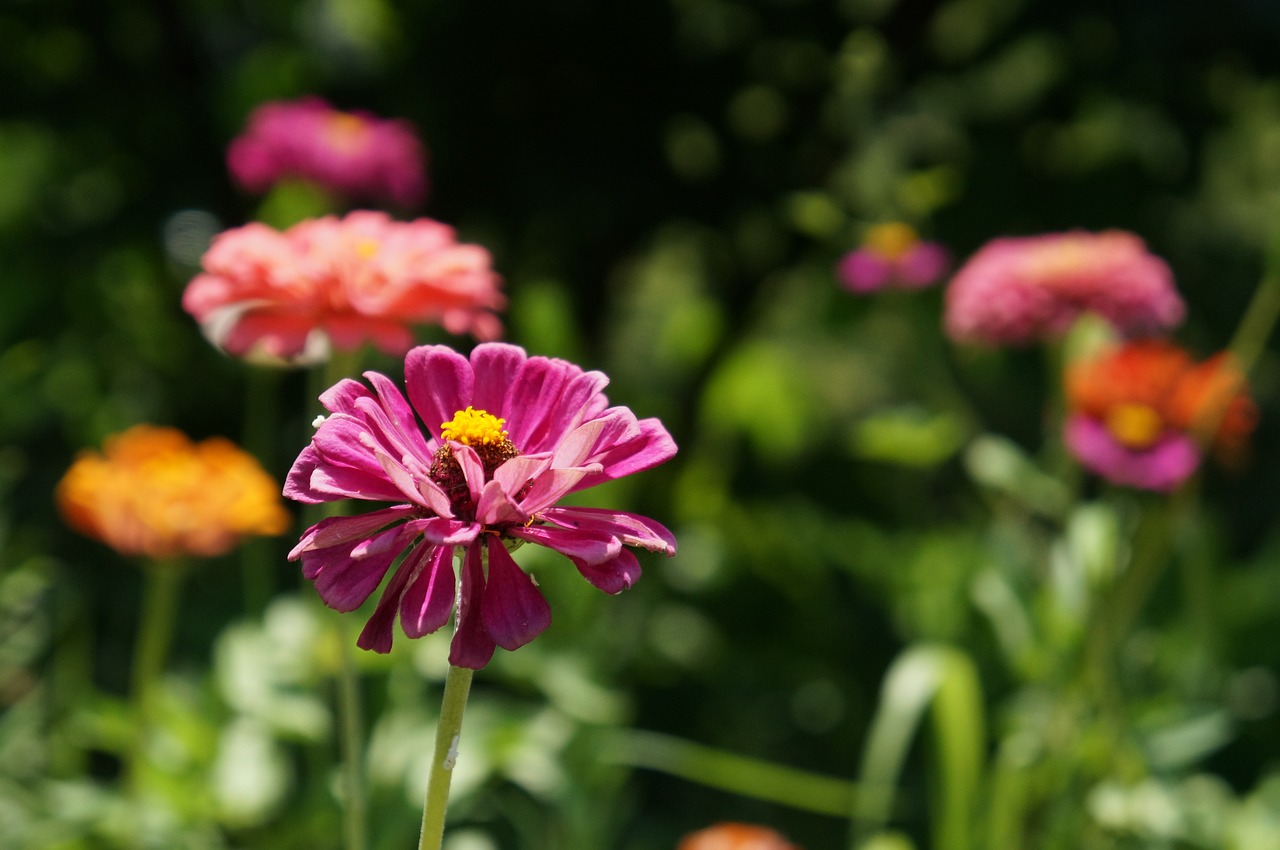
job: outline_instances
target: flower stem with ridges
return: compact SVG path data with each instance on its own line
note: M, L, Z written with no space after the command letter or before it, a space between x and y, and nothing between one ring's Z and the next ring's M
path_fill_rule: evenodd
M442 846L446 811L452 772L456 760L463 716L474 671L468 668L450 665L446 677L441 710L436 732L435 746L425 799L419 850L438 850Z

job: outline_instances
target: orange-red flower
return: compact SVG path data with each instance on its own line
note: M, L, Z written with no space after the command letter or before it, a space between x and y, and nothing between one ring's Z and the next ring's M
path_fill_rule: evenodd
M1066 377L1066 396L1073 412L1066 424L1065 437L1068 447L1085 466L1114 482L1155 490L1172 490L1198 467L1203 450L1211 450L1228 463L1239 458L1256 423L1257 411L1248 395L1245 379L1228 355L1222 353L1198 364L1186 352L1168 342L1151 340L1129 343L1069 367Z
M56 487L56 503L66 522L76 530L101 541L122 554L158 559L186 556L208 557L228 552L246 536L282 534L291 520L282 503L279 487L254 458L226 439L216 437L195 443L179 430L140 424L106 440L103 452L83 451Z
M732 822L718 824L685 836L676 850L800 850L797 846L791 843L776 831L762 826Z

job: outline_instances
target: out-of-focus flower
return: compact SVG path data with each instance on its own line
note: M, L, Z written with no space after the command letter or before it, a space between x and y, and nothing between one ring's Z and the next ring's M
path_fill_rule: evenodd
M550 609L533 581L513 560L508 549L527 541L565 554L590 583L611 594L633 585L641 565L627 545L674 554L677 542L668 530L650 518L607 509L555 505L563 496L658 465L675 455L676 446L658 419L638 420L626 407L609 407L603 391L608 378L560 360L529 356L519 347L492 342L475 347L469 359L444 346L420 346L408 352L405 364L406 400L392 381L377 372L364 373L374 390L347 378L320 396L329 412L288 474L284 495L309 504L352 498L394 504L362 515L326 519L306 531L291 554L328 606L350 612L371 596L399 554L406 552L357 642L362 648L388 652L397 613L407 636L420 637L444 626L456 604L458 620L449 659L451 665L480 669L490 660L496 645L512 651L533 639L550 624ZM460 583L456 586L452 560L456 548L464 550Z
M105 543L123 555L162 559L186 556L209 557L226 553L247 536L272 536L285 532L291 520L282 503L277 483L261 467L254 458L226 439L215 437L196 443L174 428L139 425L106 439L102 453L87 451L78 456L59 483L54 494L60 511L71 528Z
M959 269L946 290L945 326L949 335L959 342L1023 345L1060 334L1082 313L1098 313L1125 336L1139 336L1172 328L1183 320L1184 306L1167 263L1147 251L1142 239L1123 231L1111 230L1098 233L1075 231L1028 237L998 238L986 244Z
M778 832L762 826L739 823L721 823L684 836L676 850L800 850L797 846L789 842Z
M426 192L425 151L412 126L403 120L381 119L363 111L340 111L316 96L292 101L267 102L253 111L242 134L232 141L227 152L228 167L235 181L248 191L261 194L283 179L298 179L311 182L345 199L368 201L388 201L408 209L421 204Z
M903 223L895 222L875 226L868 230L860 247L846 254L836 266L837 277L846 290L858 294L867 294L887 288L916 289L925 287L937 282L945 273L950 263L949 251L940 243L922 240L913 228Z
M493 312L506 304L487 249L457 242L453 228L428 218L398 223L382 212L355 211L342 218L328 217L303 221L281 232L259 222L228 230L216 237L202 260L203 272L190 281L183 296L183 307L198 320L211 342L236 356L293 362L314 362L327 356L329 349L352 350L369 340L387 353L400 356L413 345L412 324L439 324L452 333L492 340L501 334L501 324Z
M1065 424L1064 439L1070 451L1086 468L1116 483L1163 492L1173 490L1196 470L1206 447L1228 463L1239 458L1256 423L1257 410L1247 394L1245 379L1226 354L1219 354L1197 365L1183 349L1162 341L1133 341L1071 366L1066 374L1066 393L1071 412Z

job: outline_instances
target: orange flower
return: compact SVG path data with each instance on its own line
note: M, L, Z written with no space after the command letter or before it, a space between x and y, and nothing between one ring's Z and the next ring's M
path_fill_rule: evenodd
M1091 359L1073 364L1066 374L1066 394L1072 413L1065 424L1064 437L1072 453L1087 467L1114 482L1159 491L1169 491L1181 484L1200 465L1202 453L1210 450L1222 461L1231 464L1240 461L1257 418L1257 409L1247 393L1245 378L1228 354L1219 354L1197 365L1186 352L1167 342L1150 340L1125 344Z
M780 834L773 830L765 827L739 823L721 823L685 836L676 850L799 850L799 848L788 841Z
M232 550L245 536L282 534L291 520L283 506L279 486L251 456L226 439L215 437L196 444L177 429L140 425L106 439L104 452L83 451L60 481L54 494L60 512L71 527L112 547L121 554L159 559L185 556L210 557Z

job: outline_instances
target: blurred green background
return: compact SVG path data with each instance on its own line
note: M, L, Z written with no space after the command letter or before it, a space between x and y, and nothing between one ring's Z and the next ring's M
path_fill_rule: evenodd
M1280 207L1280 6L1266 2L1027 3L1016 0L635 0L466 3L335 0L254 3L9 1L0 16L0 704L0 847L113 847L112 819L129 816L111 790L142 577L124 559L64 529L50 494L77 450L139 421L245 441L282 478L317 412L306 373L258 373L214 351L178 304L210 235L260 214L227 178L223 151L257 103L309 94L414 123L430 151L428 214L489 248L509 294L508 339L611 375L610 400L663 420L682 448L674 462L608 489L606 500L666 522L681 539L676 559L644 558L645 579L620 598L603 598L555 560L527 553L557 618L548 634L479 674L466 729L475 771L456 791L456 848L663 848L713 820L769 822L811 850L845 846L849 821L681 777L671 764L634 767L638 739L598 737L634 728L852 781L861 762L886 669L904 647L931 640L962 647L981 675L988 753L1039 723L1044 705L1093 705L1068 674L1091 610L1067 597L1055 556L1079 564L1113 535L1123 539L1159 501L1033 470L1057 425L1045 414L1057 377L1045 352L958 350L940 332L941 289L857 299L838 289L830 269L871 224L904 220L963 257L994 236L1115 227L1134 231L1171 264L1190 313L1177 338L1202 357L1226 347L1258 281ZM1177 562L1209 570L1170 572L1117 652L1127 698L1118 716L1081 711L1068 744L1032 746L1025 847L1268 847L1222 839L1238 820L1280 818L1279 792L1265 782L1280 756L1276 719L1280 546L1272 521L1280 481L1275 350L1266 351L1251 378L1263 417L1245 470L1205 475L1193 519L1176 526ZM326 613L284 558L290 535L256 547L263 581L245 580L237 554L201 566L187 584L171 665L172 793L154 847L337 847ZM419 818L413 749L426 751L445 647L400 639L390 659L363 658L376 848L409 846ZM929 846L931 757L923 746L905 764L895 820L919 846ZM1170 831L1125 795L1146 780L1175 811L1185 797L1203 802L1218 826ZM257 433L245 409L277 404L279 428Z

